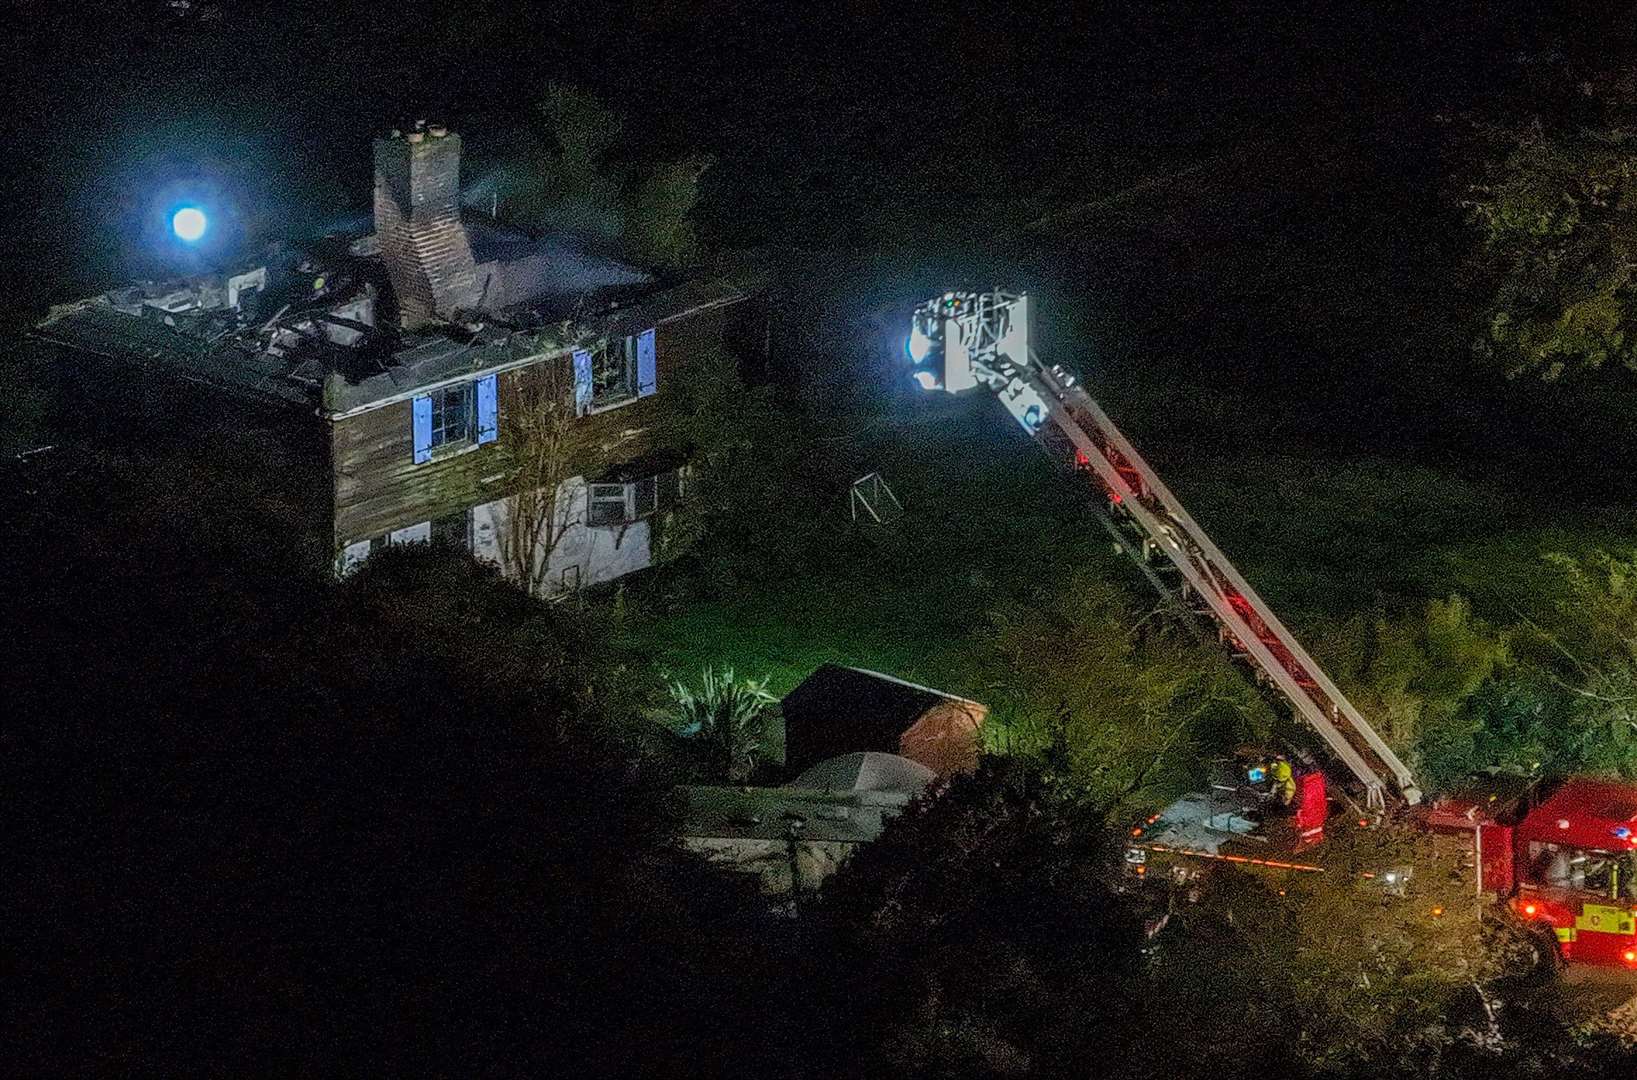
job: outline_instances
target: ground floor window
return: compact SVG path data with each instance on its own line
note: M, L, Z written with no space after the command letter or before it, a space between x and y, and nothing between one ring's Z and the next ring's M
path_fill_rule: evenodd
M588 485L588 502L586 516L586 524L593 527L618 526L632 519L629 510L629 484L596 483Z
M466 551L472 550L472 515L470 509L463 509L431 521L425 521L391 530L381 534L344 545L338 563L339 573L344 576L355 569L371 555L387 546L430 542L452 545Z
M601 482L588 485L587 524L593 527L619 526L641 520L673 507L680 497L682 486L682 469L670 469L663 472L624 482Z
M430 538L433 543L452 546L468 551L472 549L471 522L471 510L461 510L434 520L430 524Z

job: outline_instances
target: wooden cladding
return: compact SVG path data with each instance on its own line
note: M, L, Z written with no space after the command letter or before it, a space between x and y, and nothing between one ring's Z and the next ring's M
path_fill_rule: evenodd
M562 364L561 384L572 386L569 356L561 355L500 374L496 382L500 435L497 442L438 447L425 462L416 463L413 399L399 401L329 422L335 492L335 543L339 546L496 500L510 493L503 479L506 470L505 417L508 409L519 407L529 381L542 378L544 363ZM689 359L721 351L738 312L733 304L661 324L655 334L652 360L657 392L574 420L586 437L599 445L615 447L614 460L630 460L652 452L669 400L666 390Z

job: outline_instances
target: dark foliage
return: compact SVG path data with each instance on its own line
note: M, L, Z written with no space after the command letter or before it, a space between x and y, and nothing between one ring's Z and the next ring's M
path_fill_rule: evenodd
M1023 761L994 759L974 776L956 779L939 799L913 809L841 871L815 917L813 943L846 978L833 980L832 1046L849 1047L852 1057L911 1076L964 1076L1010 1074L1082 1076L1101 1071L1130 1051L1141 963L1139 921L1128 901L1110 890L1110 849L1099 817L1059 798L1050 775Z
M7 1056L22 1073L120 1071L259 1073L405 1072L462 1074L686 1072L695 1054L727 1064L758 1049L716 1022L770 951L737 884L706 874L670 847L664 783L621 738L623 673L607 639L587 620L540 606L461 555L393 550L341 587L300 565L275 515L193 475L186 496L168 500L142 484L182 478L117 463L85 461L74 472L86 486L42 485L7 553L24 556L8 605L7 824L5 902L15 1001ZM130 510L97 528L67 528L114 503Z

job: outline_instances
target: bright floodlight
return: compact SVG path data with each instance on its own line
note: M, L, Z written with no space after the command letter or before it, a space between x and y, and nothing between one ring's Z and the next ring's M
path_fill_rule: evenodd
M924 369L915 372L913 376L916 382L920 385L923 390L930 391L938 388L938 383L937 376L932 372Z
M925 359L931 348L931 340L918 325L913 327L908 339L906 346L907 353L915 363L920 363Z
M199 240L205 232L208 224L206 216L200 209L193 207L183 207L175 212L171 222L174 233L182 240L190 243Z

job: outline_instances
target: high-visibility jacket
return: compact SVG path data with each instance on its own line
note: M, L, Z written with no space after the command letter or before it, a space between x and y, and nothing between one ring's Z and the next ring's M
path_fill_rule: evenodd
M1296 787L1293 776L1293 770L1289 761L1277 760L1272 765L1271 774L1274 791L1283 803L1289 804L1295 797Z

